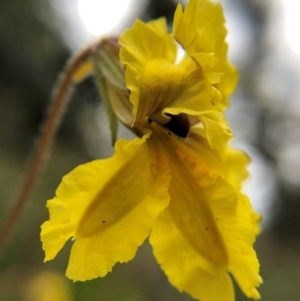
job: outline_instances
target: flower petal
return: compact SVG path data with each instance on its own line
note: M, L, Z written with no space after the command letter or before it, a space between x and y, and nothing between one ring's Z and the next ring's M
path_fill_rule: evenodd
M242 183L248 174L246 170L246 166L249 162L249 158L242 152L228 147L220 151L220 157L223 162L225 172L223 176L226 180L233 188L237 196L237 207L234 213L228 206L228 210L220 205L218 199L211 198L211 204L214 216L218 216L218 222L220 231L225 243L229 258L229 270L237 281L242 291L250 298L259 299L259 294L256 288L261 284L262 280L259 274L259 264L253 246L256 236L260 231L259 224L259 215L252 210L251 205L247 197L240 192Z
M166 274L169 280L178 290L188 292L192 297L202 301L234 301L234 293L231 280L224 267L221 267L208 261L198 253L192 245L187 241L175 222L169 210L165 209L159 216L154 225L150 238L150 242L153 247L154 254L157 260Z
M47 260L53 259L69 237L75 237L75 242L72 249L66 276L74 280L87 280L107 274L117 262L127 262L133 258L138 248L149 234L153 223L159 213L168 205L169 197L167 190L169 183L168 166L164 156L147 138L150 135L146 135L141 139L137 138L130 142L123 140L119 140L116 145L116 151L113 157L108 159L95 161L78 167L65 177L57 191L57 197L48 202L50 213L50 220L43 224L41 236Z
M222 148L228 140L232 137L230 129L223 112L221 112L216 109L216 105L220 99L220 95L216 89L210 85L207 81L202 79L190 85L187 85L180 95L175 100L162 110L163 114L179 115L181 112L191 116L197 116L204 126L205 134L211 148Z
M227 58L227 51L228 47L225 41L227 31L224 25L225 22L221 5L209 0L190 0L183 13L182 8L179 4L175 13L173 25L175 39L180 43L190 56L194 58L203 69L209 78L213 71L224 74L220 83L216 84L217 89L221 92L223 99L222 103L218 104L221 109L228 105L227 98L232 92L235 87L237 80L237 71L229 62Z
M224 216L224 211L220 211L220 206L216 200L211 199L211 206L214 216L221 216L223 213L223 218L219 218L218 224L222 236L225 243L229 258L229 269L233 275L243 291L247 296L256 299L260 297L256 289L262 281L259 275L259 264L253 246L256 235L260 232L259 221L261 216L254 212L248 199L245 195L241 194L241 187L243 182L248 175L246 167L249 162L249 158L243 152L233 149L229 146L220 150L216 150L212 152L211 157L217 157L219 160L205 159L211 163L211 172L220 175L226 182L232 186L237 196L237 203L236 212L228 212ZM186 152L190 151L190 156L197 156L197 150L201 150L205 149L205 144L200 136L193 136L186 140L186 144L181 148Z
M165 152L169 160L171 168L171 180L169 190L171 200L169 205L169 209L175 222L185 237L194 248L204 257L208 260L223 267L227 267L228 263L227 252L210 205L206 190L208 181L214 181L215 175L213 175L209 169L205 170L201 161L185 152L180 143L175 137L168 136L164 131L157 129L156 133L160 136L153 135L151 139L158 139L157 144L163 143ZM229 198L234 211L235 208L234 195ZM201 177L196 175L200 173ZM208 176L202 177L203 174Z
M169 146L166 151L169 157L171 169L171 181L169 190L171 199L168 209L174 222L184 238L198 255L214 266L219 266L225 274L227 270L231 272L245 294L249 297L257 299L259 295L256 288L262 282L259 273L259 264L253 246L258 230L257 224L258 220L257 215L252 209L248 199L240 191L241 183L247 174L245 169L248 159L243 153L227 148L220 150L212 150L205 144L205 140L199 136L191 136L183 140L172 136L167 137L162 130L157 130L161 140ZM176 276L174 280L170 279L173 284L183 290L188 290L176 284ZM208 238L202 231L206 226ZM163 267L169 277L174 272L169 272ZM157 259L162 264L164 259ZM240 176L235 175L239 170ZM236 159L236 164L231 163ZM155 253L155 246L152 242L153 247ZM206 269L204 264L201 269ZM174 154L176 149L176 157Z
M173 114L176 115L182 113L186 113L192 115L200 115L206 111L216 111L215 105L221 98L220 93L213 87L204 78L196 77L196 70L193 75L189 77L190 82L182 91L180 95L162 111L165 113ZM201 72L200 70L197 71Z
M229 140L232 136L231 131L223 113L215 111L215 112L211 111L203 113L200 117L200 120L203 122L208 142L211 147L211 148L216 149L222 148Z
M249 174L246 168L250 162L250 158L249 157L245 152L235 149L231 147L227 147L221 150L220 152L220 156L223 163L226 167L226 174L225 176L227 181L234 187L238 190L240 190L244 181L246 180L249 175Z
M172 36L167 31L166 20L162 18L155 21L150 22L146 24L138 20L134 23L133 27L125 31L120 37L119 42L121 46L120 55L121 62L126 66L126 85L130 92L130 101L133 105L133 115L135 119L139 120L151 111L156 104L157 98L148 96L149 92L146 87L150 85L152 89L156 88L149 77L149 70L145 72L146 68L151 61L156 61L155 67L161 65L162 69L166 65L168 69L170 64L175 63L177 48ZM150 99L145 99L147 97Z
M242 151L228 147L219 152L220 153L220 157L225 167L226 165L224 179L225 177L227 182L235 188L237 192L241 191L243 183L248 176L248 172L246 168L250 161L250 157ZM249 200L244 201L249 204L247 208L250 208L249 212L250 212L249 218L252 222L254 229L255 236L261 232L261 228L259 224L261 220L261 216L256 212L252 211L251 206ZM247 196L243 196L244 198Z
M230 217L229 215L222 217L220 210L216 203L213 207L215 216L220 216L219 221L219 227L225 242L228 251L230 264L229 269L243 292L250 298L259 299L260 296L256 288L263 282L259 274L259 263L257 259L256 254L252 246L255 240L256 232L256 221L254 219L254 212L253 212L249 201L247 197L239 193L237 210L235 214Z
M206 54L213 53L219 59L222 52L220 48L224 48L226 45L225 40L227 31L224 25L225 21L221 4L208 0L190 0L183 11L181 5L178 5L175 13L173 26L174 30L173 34L176 40L184 47L188 54L195 53L201 54L202 53ZM214 63L214 55L212 55L210 64Z

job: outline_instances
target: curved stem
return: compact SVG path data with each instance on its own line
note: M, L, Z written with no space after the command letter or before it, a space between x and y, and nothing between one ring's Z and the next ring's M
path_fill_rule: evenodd
M81 52L70 61L58 82L57 87L54 91L51 104L46 119L45 124L43 125L41 137L38 141L29 164L29 167L24 180L17 196L0 230L0 251L4 246L14 227L15 227L23 209L29 198L33 190L34 186L41 171L43 164L46 160L47 154L51 146L51 145L65 108L70 98L72 85L77 82L83 80L86 76L90 75L91 70L87 68L93 47L91 46Z

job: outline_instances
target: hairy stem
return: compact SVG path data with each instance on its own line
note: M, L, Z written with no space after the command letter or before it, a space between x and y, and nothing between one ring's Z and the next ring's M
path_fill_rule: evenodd
M17 223L24 207L29 199L42 168L46 160L47 154L50 148L61 119L71 95L73 83L74 84L81 81L91 73L92 68L89 68L89 61L94 45L83 50L71 60L67 66L65 71L61 76L55 89L45 122L42 128L41 136L36 145L25 176L18 194L14 201L12 206L5 219L0 230L0 251L2 250L10 235Z

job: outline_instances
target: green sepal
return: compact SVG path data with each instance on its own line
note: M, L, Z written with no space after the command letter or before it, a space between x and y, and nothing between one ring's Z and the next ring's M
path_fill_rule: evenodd
M116 39L111 38L102 41L93 51L92 60L96 82L100 93L102 97L106 113L108 117L112 141L113 146L117 137L118 121L122 122L129 129L133 119L132 114L132 105L129 100L129 92L125 84L125 72L124 67L119 60L119 51L120 47L117 43Z
M111 136L111 140L113 147L117 139L118 127L118 119L112 107L110 99L110 94L109 96L106 80L99 65L94 59L93 61L94 69L94 73L97 86L101 96L108 119Z
M120 63L119 56L119 49L120 47L114 39L106 39L108 40L103 40L99 47L98 47L94 53L94 64L97 64L101 70L102 73L106 80L112 84L115 87L120 90L126 91L127 89L125 83L125 75L124 66Z

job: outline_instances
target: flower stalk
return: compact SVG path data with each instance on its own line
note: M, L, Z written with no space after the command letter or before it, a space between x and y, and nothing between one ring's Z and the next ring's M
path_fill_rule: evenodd
M53 95L44 124L42 125L41 134L34 149L23 181L16 197L13 202L12 206L1 226L0 233L0 251L3 249L12 232L16 226L26 205L29 200L43 167L47 160L48 154L50 149L57 129L63 116L66 107L71 97L73 85L81 81L91 74L92 69L89 62L93 48L94 47L88 47L71 59L61 76L54 91Z

